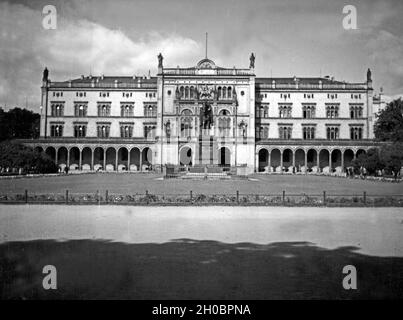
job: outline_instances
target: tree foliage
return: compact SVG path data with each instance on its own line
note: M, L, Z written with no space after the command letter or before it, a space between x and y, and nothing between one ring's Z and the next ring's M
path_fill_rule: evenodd
M378 114L378 118L375 124L374 131L376 139L383 141L391 141L396 142L398 141L403 142L403 102L400 97L399 99L393 101L388 104L385 109L381 110Z
M362 167L366 168L369 174L374 174L378 170L382 170L385 166L382 162L380 157L379 150L375 148L372 148L367 151L367 153L362 153L354 160L353 161L353 166L357 169L361 167Z
M383 146L380 151L380 159L385 169L394 174L395 178L397 177L403 165L403 143L399 142L400 143L396 143Z
M40 115L31 111L26 109L16 108L6 111L0 108L0 141L8 140L13 139L30 139L39 137Z
M21 169L25 172L38 173L54 173L58 172L58 168L52 159L47 155L43 152L34 151L33 149L14 142L2 142L0 145L0 167L4 169L9 168L10 170L15 169Z

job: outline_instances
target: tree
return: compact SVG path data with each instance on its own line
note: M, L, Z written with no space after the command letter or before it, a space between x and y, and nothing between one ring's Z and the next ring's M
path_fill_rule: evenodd
M403 165L403 143L393 143L395 144L390 144L386 145L381 148L380 157L380 159L385 168L386 169L394 175L394 176L396 180L398 176L401 169Z
M369 174L374 174L378 170L382 170L385 166L381 161L378 149L374 148L370 148L366 153L361 153L352 163L355 168L358 169L361 167L365 167Z
M2 109L0 109L0 141L12 139L30 139L39 137L40 115L31 111L24 109L19 108L15 108L6 112Z
M14 142L9 142L5 141L5 142L0 143L0 168L21 169L25 172L40 173L54 173L58 172L58 168L55 163L50 157L43 152L38 152L33 150L33 149Z
M377 116L378 118L375 124L374 131L376 139L383 141L391 141L395 142L399 141L403 142L403 102L400 97L399 99L390 102L386 107L386 108L380 111Z

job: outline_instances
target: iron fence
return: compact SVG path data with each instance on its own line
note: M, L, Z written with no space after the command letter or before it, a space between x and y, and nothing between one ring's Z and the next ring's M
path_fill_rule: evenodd
M78 193L67 190L61 193L39 193L32 191L26 190L21 193L14 193L0 194L0 204L65 204L70 205L79 204L106 205L110 204L135 205L230 205L254 206L252 205L265 206L334 206L338 207L343 206L372 206L377 207L384 206L399 207L403 206L403 194L390 194L386 195L372 194L365 192L354 194L332 194L325 191L316 194L296 193L288 193L284 191L272 194L257 194L241 193L237 191L232 194L227 193L205 194L193 192L191 189L187 194L175 193L153 193L146 191L142 193L124 194L107 190L102 192L98 191L85 193Z

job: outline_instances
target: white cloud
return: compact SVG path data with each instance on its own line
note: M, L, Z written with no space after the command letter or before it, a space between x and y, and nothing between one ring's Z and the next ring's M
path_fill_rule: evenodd
M403 67L402 63L403 53L403 37L395 35L385 30L378 30L370 29L366 35L368 40L367 42L366 49L372 64L376 66L378 76L383 79L383 83L380 83L387 91L392 90L396 92L403 91Z
M201 51L199 44L193 40L173 34L150 33L139 39L133 40L121 30L111 30L99 24L82 19L78 20L65 19L58 17L58 23L57 30L43 30L42 25L42 16L41 11L31 9L25 6L6 3L0 3L2 31L0 33L0 74L4 75L0 81L0 105L7 103L8 106L25 105L26 96L33 105L39 105L42 69L47 66L54 81L78 77L82 74L89 74L91 69L92 74L121 75L146 74L150 68L154 74L157 67L157 54L163 52L165 65L174 65L186 63L192 66L196 63L195 59Z

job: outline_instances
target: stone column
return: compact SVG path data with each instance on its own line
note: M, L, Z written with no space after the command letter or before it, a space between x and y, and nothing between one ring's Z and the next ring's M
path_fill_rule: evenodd
M131 159L130 160L131 149L128 149L128 160L127 167L127 171L130 171Z
M59 148L55 148L55 163L57 167L58 165L58 154Z
M341 151L341 162L342 172L344 172L344 151L343 150L339 150Z
M295 158L296 150L295 152L292 150L291 149L292 155L292 166L295 167Z
M115 156L116 154L115 161L115 171L118 171L118 156L119 150L116 150L115 148Z
M306 175L308 171L307 164L307 158L308 150L304 150L304 161L305 173Z
M90 149L91 151L91 170L94 170L94 151L96 150Z
M144 151L140 150L139 163L139 167L140 165L139 171L142 171L142 152Z
M70 165L70 149L71 148L67 149L67 159L66 164L69 170L70 168L69 169Z
M271 150L268 150L268 165L270 171L271 168Z
M82 151L83 150L79 149L79 170L82 170Z
M259 172L259 152L255 152L255 164L256 172Z
M103 151L104 151L103 169L105 172L106 170L106 160L107 150L105 147Z
M330 150L329 153L329 162L328 160L329 164L329 172L333 171L332 170L332 162L331 157L333 150Z
M282 174L283 170L283 150L280 150L280 165L281 171L280 171Z
M316 150L317 154L317 162L318 172L320 172L320 150Z

